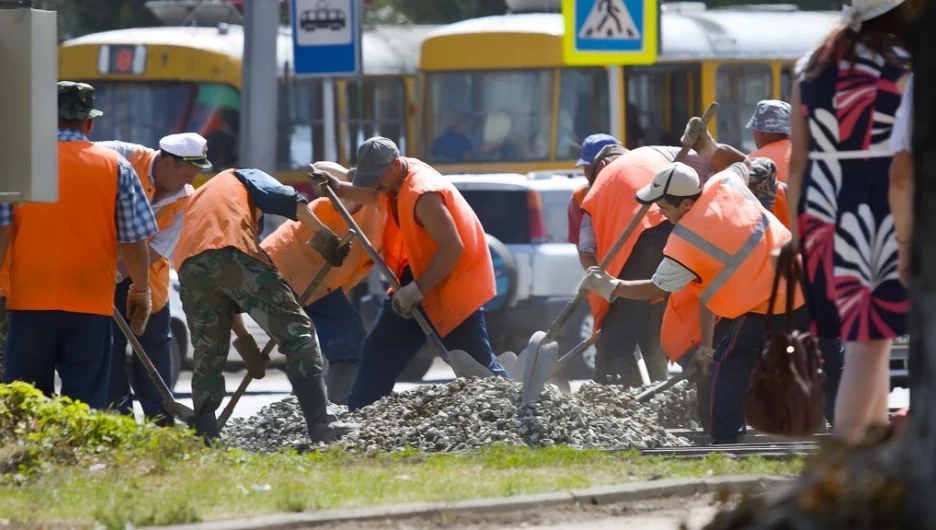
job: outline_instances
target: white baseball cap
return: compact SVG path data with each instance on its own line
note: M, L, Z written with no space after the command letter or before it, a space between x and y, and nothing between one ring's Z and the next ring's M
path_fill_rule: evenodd
M641 189L636 193L635 198L640 203L645 205L655 203L665 196L682 197L693 197L701 192L700 178L694 169L684 163L676 162L657 173L650 184Z
M322 171L344 182L350 182L349 174L349 170L337 163L329 161L320 161L312 164L313 169Z
M200 169L211 169L212 165L207 158L207 140L198 133L189 132L169 135L162 138L159 143L161 150L176 158L187 162Z

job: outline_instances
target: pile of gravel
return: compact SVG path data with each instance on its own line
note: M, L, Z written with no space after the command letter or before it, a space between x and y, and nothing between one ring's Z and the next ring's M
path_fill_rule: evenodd
M539 446L564 445L585 448L623 449L633 447L651 448L689 446L688 440L674 436L666 431L654 406L639 406L629 391L622 388L586 383L577 393L565 394L548 385L535 410L519 410L521 384L507 379L490 378L486 379L458 379L445 385L428 385L387 396L373 405L352 413L337 408L332 411L343 421L360 423L360 430L338 441L335 445L351 452L384 451L392 452L410 448L430 452L466 451L494 444ZM229 445L256 452L271 452L286 449L311 449L304 421L295 398L290 397L266 407L252 418L231 420L222 436Z
M666 429L697 430L701 428L698 417L696 384L684 381L675 385L670 389L653 397L643 406L648 408L657 415L661 426ZM629 394L635 397L648 387L643 387L638 389L630 389Z

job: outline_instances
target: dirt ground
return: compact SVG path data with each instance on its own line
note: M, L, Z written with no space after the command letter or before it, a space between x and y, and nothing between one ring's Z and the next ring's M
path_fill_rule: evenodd
M680 523L686 523L689 530L699 529L710 520L719 506L711 493L688 498L674 497L608 505L566 505L549 508L487 515L479 514L452 516L439 515L398 520L379 520L368 522L354 522L314 526L315 530L433 530L437 529L454 530L504 530L518 528L529 530L587 529L600 530L606 529L675 530L680 529Z

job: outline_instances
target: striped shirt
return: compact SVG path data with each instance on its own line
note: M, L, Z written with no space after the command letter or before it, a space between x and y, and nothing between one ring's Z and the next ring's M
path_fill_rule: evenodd
M118 163L118 185L115 218L117 233L118 243L130 243L143 240L157 233L158 229L155 218L144 191L131 165L123 156L119 156ZM88 141L87 137L77 129L58 129L58 142ZM12 225L14 208L13 204L0 204L0 226Z

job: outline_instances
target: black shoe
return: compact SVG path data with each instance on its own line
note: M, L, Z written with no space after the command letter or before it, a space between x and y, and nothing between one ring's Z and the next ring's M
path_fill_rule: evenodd
M325 374L329 401L333 403L346 406L349 393L357 375L358 365L352 362L337 362L329 364Z
M195 430L196 434L204 438L206 445L212 445L212 442L220 439L220 434L217 423L217 420L213 411L196 415L193 419L189 427Z
M339 423L335 417L327 413L327 392L324 379L321 374L310 376L302 376L287 372L290 381L306 422L310 438L313 444L322 443L330 443L358 428L356 424Z

